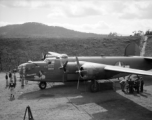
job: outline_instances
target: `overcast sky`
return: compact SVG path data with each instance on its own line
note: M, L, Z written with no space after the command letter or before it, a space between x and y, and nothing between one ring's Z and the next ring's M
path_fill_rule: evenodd
M61 26L66 28L84 32L88 32L102 34L108 34L111 32L116 32L123 35L127 34L130 35L134 31L140 30L145 31L149 29L152 30L152 0L0 0L0 26L11 24L19 24L27 22L37 22L47 24L45 25Z

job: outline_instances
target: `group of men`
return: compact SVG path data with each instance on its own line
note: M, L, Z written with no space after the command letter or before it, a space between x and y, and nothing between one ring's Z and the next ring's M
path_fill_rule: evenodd
M144 82L141 76L135 75L132 77L130 76L126 79L121 80L120 83L122 91L128 93L135 93L133 92L140 93L141 92L142 94L143 90Z
M6 73L5 77L6 81L6 88L9 88L11 92L10 98L15 98L14 94L14 90L16 86L16 80L17 82L16 73L15 71L8 71L10 72Z

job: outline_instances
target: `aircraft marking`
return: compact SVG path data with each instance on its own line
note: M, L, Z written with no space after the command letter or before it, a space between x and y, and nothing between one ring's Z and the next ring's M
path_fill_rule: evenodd
M36 75L34 76L34 80L44 80L45 79L45 75L40 76L40 77Z
M48 66L48 70L54 70L54 64L49 64Z
M40 72L39 70L39 75L35 74L34 79L35 80L44 80L46 77L41 70Z
M123 62L119 61L114 65L117 66L126 68L130 68L130 66L129 65L125 65Z

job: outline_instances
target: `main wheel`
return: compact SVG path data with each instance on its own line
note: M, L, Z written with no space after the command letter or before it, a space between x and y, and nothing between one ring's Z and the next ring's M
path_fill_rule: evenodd
M99 90L99 85L97 81L93 81L91 82L89 87L91 92L98 92Z
M45 89L47 85L46 82L40 82L39 85L40 90L41 89Z

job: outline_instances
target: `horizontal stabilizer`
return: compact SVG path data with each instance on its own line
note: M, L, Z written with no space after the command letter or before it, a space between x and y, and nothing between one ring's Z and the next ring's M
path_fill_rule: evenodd
M144 59L148 62L150 63L148 64L152 64L152 57L144 57Z
M144 57L144 59L148 60L152 60L152 57Z

